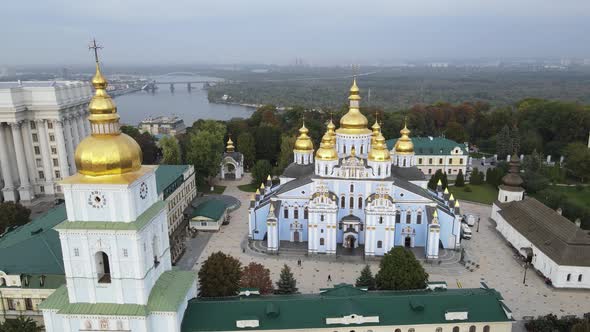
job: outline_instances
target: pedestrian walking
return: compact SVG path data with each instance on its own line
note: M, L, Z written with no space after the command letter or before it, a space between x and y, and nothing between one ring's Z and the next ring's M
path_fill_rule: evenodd
M328 280L327 278L328 282L332 282L331 275L328 275Z

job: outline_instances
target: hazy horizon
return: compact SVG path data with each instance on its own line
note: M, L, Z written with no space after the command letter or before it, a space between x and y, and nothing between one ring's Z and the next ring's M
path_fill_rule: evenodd
M374 64L389 64L410 59L421 60L501 58L554 58L567 57L590 58L590 1L574 0L563 2L548 0L521 0L516 3L510 0L482 1L456 0L452 1L422 0L409 3L397 1L315 1L280 2L267 0L207 2L184 0L171 3L149 0L79 2L60 0L51 0L32 4L25 2L10 2L3 5L6 14L0 25L4 32L3 50L0 54L0 66L31 65L83 65L93 59L86 46L94 36L103 47L102 60L111 65L241 64L251 63L284 65L294 63L296 57L311 65L343 65L351 63Z

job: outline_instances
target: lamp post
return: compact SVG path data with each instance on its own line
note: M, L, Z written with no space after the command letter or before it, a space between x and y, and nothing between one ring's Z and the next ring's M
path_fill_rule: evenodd
M526 276L529 264L528 260L525 264L524 269L523 285L524 284L526 284Z
M481 219L479 215L478 217L477 223L477 227L476 232L479 232L480 220Z

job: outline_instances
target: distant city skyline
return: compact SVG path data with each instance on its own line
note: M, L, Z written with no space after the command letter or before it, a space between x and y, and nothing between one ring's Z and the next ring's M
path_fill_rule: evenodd
M189 64L294 64L298 58L311 65L342 65L351 63L388 64L411 59L416 60L526 58L565 57L590 58L590 2L582 0L559 2L551 0L494 0L476 1L460 0L448 1L422 0L409 3L400 1L315 1L279 2L267 0L241 1L224 0L212 2L182 0L172 3L150 0L80 2L61 0L49 0L32 5L13 1L2 5L6 14L0 25L5 32L0 66L29 65L80 65L93 60L86 44L94 37L105 46L103 61L112 65Z

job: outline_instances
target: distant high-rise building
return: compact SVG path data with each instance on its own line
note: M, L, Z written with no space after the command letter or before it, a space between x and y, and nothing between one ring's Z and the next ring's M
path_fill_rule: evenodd
M52 195L60 192L55 182L76 172L74 154L77 144L91 132L87 117L88 113L87 109L92 93L91 84L74 81L19 81L17 82L0 82L0 155L1 193L4 201L30 201L39 195Z

